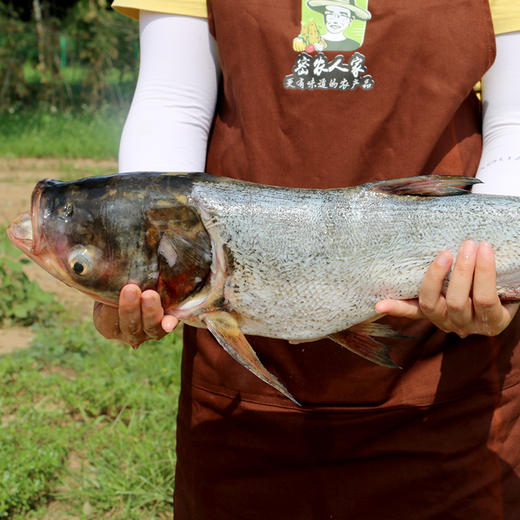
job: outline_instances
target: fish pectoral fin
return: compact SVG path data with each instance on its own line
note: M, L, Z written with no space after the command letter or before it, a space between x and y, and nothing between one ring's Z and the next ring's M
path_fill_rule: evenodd
M223 311L216 311L201 315L200 318L224 350L243 366L263 381L270 385L300 407L301 406L276 377L272 374L264 367L239 327L237 320L230 313Z
M410 338L410 336L406 336L401 334L389 326L384 324L371 321L372 322L363 322L353 326L348 329L349 333L354 333L365 336L385 337L392 338Z
M469 177L446 175L428 175L424 176L420 176L380 181L368 184L369 189L376 191L392 195L405 195L429 197L432 196L441 196L462 195L469 194L472 185L482 182L478 179Z
M328 338L340 345L346 348L352 352L378 365L390 368L402 368L392 360L390 348L378 341L372 338L364 332L359 332L360 327L359 325L349 329L329 335ZM389 330L393 330L383 325L379 325ZM379 332L385 332L383 329ZM386 335L384 334L376 334L379 335ZM390 337L388 334L386 337Z

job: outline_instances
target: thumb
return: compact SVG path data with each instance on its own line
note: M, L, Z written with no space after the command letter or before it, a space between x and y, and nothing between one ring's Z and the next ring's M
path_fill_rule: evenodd
M376 313L397 317L402 317L410 319L423 319L425 317L421 310L417 299L405 300L400 300L386 299L378 302L375 306Z

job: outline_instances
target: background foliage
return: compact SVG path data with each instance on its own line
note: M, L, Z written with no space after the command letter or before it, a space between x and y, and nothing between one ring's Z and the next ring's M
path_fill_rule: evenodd
M62 307L56 302L53 294L41 290L37 283L28 279L22 267L31 261L27 258L21 258L20 252L7 240L5 229L0 228L0 286L2 290L2 295L0 299L0 326L23 325L32 325L36 322L48 323L62 311Z
M175 456L175 422L182 340L179 333L168 335L159 342L149 342L136 352L101 337L94 329L90 316L76 315L26 276L19 252L11 246L0 223L0 326L32 326L31 348L0 354L0 519L18 520L103 519L120 520L171 519ZM59 159L42 159L57 168L53 176L64 179L109 173L117 153L119 137L136 80L138 24L110 10L106 0L12 0L0 2L0 157L3 161L3 182L17 181L7 164L26 161L25 157L51 157Z
M171 518L175 457L174 447L176 403L178 396L181 343L179 336L169 335L159 342L151 342L136 352L117 346L97 334L90 323L72 323L68 325L58 321L53 328L37 325L32 348L16 352L9 356L0 356L0 380L3 390L0 399L0 447L0 519L20 520L73 518L134 520Z
M67 109L96 109L105 105L121 106L127 103L135 84L138 67L138 27L136 23L112 11L107 0L72 0L58 3L45 0L0 3L0 110L16 111L36 106L48 106L61 111Z

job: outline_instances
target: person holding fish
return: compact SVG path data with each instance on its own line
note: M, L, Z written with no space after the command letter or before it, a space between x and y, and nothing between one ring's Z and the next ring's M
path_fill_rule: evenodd
M513 519L520 518L520 321L514 290L501 300L497 294L495 254L489 243L465 240L458 251L440 249L424 276L417 300L382 299L374 307L382 325L399 333L383 339L402 370L376 365L326 339L292 345L283 340L254 336L248 338L262 365L281 380L300 407L240 365L225 352L206 328L186 327L178 421L175 519L289 519ZM356 52L294 51L290 42L316 2L229 2L222 0L115 0L114 8L140 20L141 64L138 84L121 140L120 171L199 171L270 185L307 188L336 188L384 180L427 174L477 177L485 182L473 186L475 192L520 196L520 75L517 58L520 52L520 6L516 0L418 2L330 1L333 7L370 13L353 28L362 44ZM119 339L136 347L151 338L161 337L175 328L179 320L164 313L158 293L127 284L121 292L118 309L96 303L94 324L105 337ZM346 332L358 350L375 348L360 329ZM472 88L483 78L483 105ZM432 214L428 226L451 216ZM319 38L327 29L315 20ZM211 322L221 331L227 324ZM386 226L374 216L374 226Z

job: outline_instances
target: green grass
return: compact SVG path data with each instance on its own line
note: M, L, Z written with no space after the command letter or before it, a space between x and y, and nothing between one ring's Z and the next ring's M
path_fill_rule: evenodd
M0 310L4 309L3 323L33 323L34 337L31 348L0 357L0 514L0 519L20 520L50 518L67 518L139 520L171 517L175 457L174 450L176 410L180 379L181 340L179 335L170 335L157 342L147 342L137 352L101 337L90 322L82 322L70 317L52 295L43 291L26 277L14 259L19 255L10 245L4 233L0 235L0 274L6 270L0 294Z
M56 169L56 178L63 181L74 180L85 177L105 175L113 174L117 172L117 163L111 168L104 165L101 166L96 164L92 165L79 164L69 161L60 161Z
M61 69L61 74L65 83L71 85L80 84L87 79L89 72L87 68L76 65L68 66ZM114 68L105 72L105 80L108 85L119 85L124 84L125 90L128 90L126 83L133 85L135 82L135 75L128 71L122 74L118 69ZM37 83L41 81L42 75L32 63L26 62L23 67L24 80L28 83Z
M0 298L1 321L5 324L32 324L35 335L31 348L0 357L0 519L21 520L61 519L97 519L144 520L171 518L175 456L175 425L180 376L181 339L179 335L170 335L159 342L147 342L137 352L102 338L90 323L68 316L52 297L27 279L16 260L19 256L7 242L4 231L0 229L0 276L2 283ZM56 176L63 179L109 173L97 164L73 165L67 158L115 159L126 109L107 109L94 113L87 110L63 112L40 109L33 111L0 112L0 157L62 157Z
M128 108L120 109L105 109L97 112L83 111L60 111L40 108L34 111L15 111L11 113L7 111L0 112L0 125L2 136L0 140L0 156L11 158L18 157L50 157L104 159L116 159L121 132Z
M50 503L58 502L63 513L88 518L107 518L130 519L157 518L171 514L175 457L174 450L176 404L178 395L181 342L179 336L168 336L159 342L148 343L135 352L101 338L90 323L38 329L32 348L9 356L0 357L0 384L3 390L0 400L0 444L3 448L0 459L0 518L42 518Z
M0 300L0 326L23 325L27 326L37 322L42 323L50 323L54 318L65 310L56 300L53 294L41 290L37 283L29 279L23 270L23 266L31 261L27 257L22 257L22 253L12 245L7 236L6 230L0 226L0 286L2 290Z

